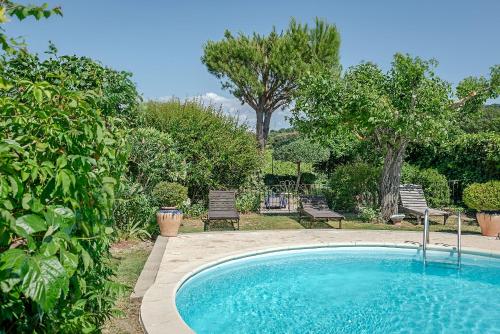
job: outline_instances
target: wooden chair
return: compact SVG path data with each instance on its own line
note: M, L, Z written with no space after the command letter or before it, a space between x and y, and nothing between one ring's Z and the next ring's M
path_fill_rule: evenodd
M213 221L229 221L233 224L233 229L236 231L235 222L239 231L239 221L240 219L239 214L236 208L236 191L215 191L211 190L209 193L209 207L207 216L204 220L204 230L208 231L210 227L210 223Z
M342 215L329 209L327 202L324 196L302 195L300 196L299 217L299 222L301 221L303 216L308 218L311 222L310 227L312 227L312 221L319 220L326 220L327 222L330 220L339 220L339 228L342 228L342 220L346 218Z
M399 192L400 203L399 210L410 215L415 216L419 224L421 224L426 209L430 210L429 211L429 217L438 217L442 216L446 225L447 218L451 215L448 212L436 209L429 208L426 200L424 196L423 190L421 185L407 184L403 184L405 185L400 185Z

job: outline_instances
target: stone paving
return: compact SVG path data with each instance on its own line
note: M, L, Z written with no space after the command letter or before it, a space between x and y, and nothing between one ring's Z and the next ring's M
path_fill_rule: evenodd
M281 230L279 231L230 232L216 232L181 234L177 237L169 239L154 283L147 291L143 298L141 309L141 320L146 333L151 334L170 333L194 333L182 320L175 306L175 294L181 283L200 269L231 258L271 250L317 246L394 246L412 248L418 248L422 239L422 232L391 231L348 230ZM485 253L493 256L500 257L500 240L476 235L462 235L462 251L472 253ZM453 251L457 241L456 234L431 232L429 248L442 249Z

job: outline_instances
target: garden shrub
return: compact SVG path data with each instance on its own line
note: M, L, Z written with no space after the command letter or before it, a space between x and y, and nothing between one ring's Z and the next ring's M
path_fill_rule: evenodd
M435 169L429 168L425 169L421 169L415 166L405 163L402 168L401 181L402 184L417 184L422 186L428 205L432 207L442 207L448 205L450 202L450 188L447 180L445 176L441 174Z
M168 182L162 181L156 185L153 189L151 196L154 204L158 207L175 207L180 208L188 199L188 191L186 187L178 183L172 182Z
M167 102L147 102L141 116L144 120L146 126L153 127L170 135L178 145L179 153L185 158L187 165L187 177L185 182L189 190L189 197L193 200L206 200L209 189L232 188L240 188L259 169L261 161L254 135L244 125L239 125L235 119L224 115L212 106L204 106L196 101L181 102L177 100L171 100Z
M244 213L254 212L258 212L260 205L261 199L258 191L254 189L246 189L238 193L236 200L236 207L239 212Z
M142 185L125 180L122 184L120 191L116 195L115 204L113 210L113 219L120 239L137 238L141 238L150 237L148 230L150 224L155 223L154 218L158 207L152 203L151 197L144 192Z
M132 181L142 185L146 193L149 193L155 185L161 181L170 181L175 182L184 180L186 176L186 168L181 156L177 152L175 144L171 137L167 134L153 128L137 128L130 132L128 139L130 145L129 166L127 174Z
M485 183L475 183L470 185L464 190L463 199L464 203L470 208L479 211L500 211L500 181L493 180Z
M101 324L111 315L115 297L120 291L119 285L112 281L113 272L108 261L112 233L111 212L115 196L115 190L126 165L126 153L122 130L116 126L113 117L103 118L99 92L74 90L74 85L79 83L80 77L56 72L53 85L43 80L34 82L11 76L8 81L3 81L0 93L0 131L1 135L0 148L0 328L10 333L75 333L99 331Z
M458 180L466 184L496 180L500 179L500 134L495 132L482 132L484 133L464 134L457 136L450 142L440 146L422 147L418 145L414 145L410 147L409 162L422 167L431 167L436 169L450 180Z
M361 209L360 207L359 219L363 222L367 223L378 222L380 219L380 213L376 209L369 207L362 207Z
M360 207L376 207L378 202L378 183L380 175L380 168L361 162L357 162L352 164L341 165L335 168L329 180L329 184L328 198L334 208L342 210L351 211L358 209Z
M184 214L184 217L189 218L198 218L202 216L207 212L207 208L203 202L197 202L193 203L187 203L181 207L182 210Z

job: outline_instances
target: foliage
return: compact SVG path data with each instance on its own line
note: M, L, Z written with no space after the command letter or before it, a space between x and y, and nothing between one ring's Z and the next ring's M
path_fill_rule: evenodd
M122 188L117 194L117 198L113 210L113 220L117 229L119 239L143 238L150 237L150 234L147 229L149 224L153 223L155 214L157 207L152 202L149 196L145 194L143 188L140 184L127 181L122 183Z
M101 97L96 101L97 106L101 111L103 116L119 116L122 121L122 127L130 127L133 123L137 108L141 99L131 78L131 73L111 69L87 57L67 56L54 56L42 61L36 55L25 53L19 53L13 57L9 57L0 70L1 76L7 80L18 78L22 78L33 82L38 81L44 81L57 85L62 81L68 90L76 92L81 91L93 91Z
M465 204L470 208L480 211L500 211L500 181L492 181L494 180L484 183L475 183L470 185L464 190L463 199Z
M402 170L401 183L404 184L417 184L422 186L428 204L432 207L442 207L450 203L450 188L447 180L445 176L441 174L435 169L430 168L422 169L412 165L404 163Z
M186 167L181 157L178 153L175 143L169 135L153 128L137 128L130 132L128 139L131 148L129 158L129 165L128 174L130 179L142 185L147 195L155 185L161 181L171 181L175 182L184 180L186 176Z
M244 213L254 212L258 212L260 205L260 199L259 192L254 189L245 189L239 193L236 199L236 207L239 212Z
M314 163L327 160L329 155L329 151L319 144L318 144L306 139L298 139L287 144L280 146L273 151L273 155L276 160L288 161L297 162L305 162Z
M400 179L400 171L408 144L418 142L424 145L445 140L447 136L447 129L453 122L454 117L464 114L470 114L487 99L498 96L498 90L500 70L499 66L492 67L490 80L480 78L478 83L469 77L457 87L457 95L461 100L455 104L450 101L451 86L434 75L435 60L428 61L407 55L395 54L391 69L387 73L383 73L378 66L371 63L363 63L351 68L338 79L329 74L309 75L300 82L294 111L293 124L303 132L334 147L338 147L340 151L354 141L363 140L373 140L385 155L379 190L382 216L386 219L397 210L397 196Z
M68 333L97 331L104 320L111 315L114 297L121 290L111 280L113 273L108 265L107 256L113 230L110 225L111 211L115 195L115 189L126 165L126 155L122 130L115 126L114 118L102 118L99 93L91 91L75 91L71 83L80 80L74 76L66 80L54 80L55 85L44 81L32 82L23 78L12 78L3 84L0 91L0 108L3 116L0 120L0 218L0 327L7 332Z
M460 119L460 128L467 133L492 132L496 133L500 133L500 104L491 104L483 107L475 113L467 116Z
M208 189L238 188L246 183L251 176L255 173L260 165L261 161L255 140L247 128L236 123L234 119L224 115L219 111L210 106L204 106L195 101L189 101L182 103L176 99L166 102L148 102L143 111L143 117L146 125L168 133L178 145L178 151L185 160L187 165L187 175L185 183L189 190L189 196L193 201L204 200L208 197Z
M202 202L196 202L198 203L194 203L183 205L182 207L182 211L184 215L184 217L189 218L198 218L202 216L206 213L207 209L204 203Z
M364 207L360 208L359 218L362 222L367 223L377 222L379 219L379 213L376 209L369 207Z
M366 164L358 161L358 163L342 165L335 168L329 181L329 187L331 192L328 197L332 203L332 207L342 210L353 211L360 207L373 207L377 206L378 179L380 174L380 168Z
M152 198L157 207L176 207L180 208L188 199L188 189L179 183L162 181L155 186L152 192Z
M425 167L433 167L446 176L450 180L459 180L467 184L475 182L483 182L494 179L500 179L500 133L486 132L485 133L467 134L456 136L453 140L442 145L431 147L424 147L417 145L413 145L410 150L409 158L409 162Z
M320 69L326 70L330 73L337 73L340 67L339 62L339 54L340 36L335 26L327 24L324 20L316 19L314 28L297 23L293 18L287 29L279 34L274 27L269 35L265 36L255 33L251 36L247 36L241 33L236 36L226 30L224 39L220 41L208 41L205 45L202 61L207 67L208 71L221 80L223 89L227 89L243 103L247 104L256 111L257 119L256 129L257 139L261 148L264 148L268 137L270 120L273 112L288 105L291 101L299 79L307 72L314 72Z
M300 135L300 134L296 129L292 128L281 128L283 129L275 130L270 130L269 136L268 139L268 145L272 148L274 149L278 147L289 143L292 141L297 140Z
M9 38L5 33L4 24L8 22L14 17L21 21L29 17L33 17L37 20L50 17L52 15L58 15L62 16L62 12L60 7L48 8L47 4L39 5L31 5L21 4L8 0L2 0L0 3L0 43L2 47L2 50L8 53L13 53L17 51L20 46L24 45L15 39Z

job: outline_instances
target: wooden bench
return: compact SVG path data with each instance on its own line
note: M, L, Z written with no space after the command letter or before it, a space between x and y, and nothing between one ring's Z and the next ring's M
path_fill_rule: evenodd
M324 220L328 222L330 220L339 220L339 228L342 228L342 220L346 218L342 215L329 209L327 202L324 196L310 195L300 195L299 218L299 222L301 221L303 216L307 217L311 222L310 227L312 227L312 221L319 220Z
M204 230L208 231L210 227L210 223L213 221L228 221L232 223L234 231L236 230L235 223L239 231L239 221L240 219L239 214L236 208L236 191L215 191L211 190L209 193L209 205L208 214L204 221Z
M399 196L400 202L399 211L406 213L410 215L415 216L420 225L425 214L425 210L428 209L429 211L429 217L438 217L442 216L445 224L451 213L444 211L436 209L429 208L421 185L406 184L400 185L399 192Z

